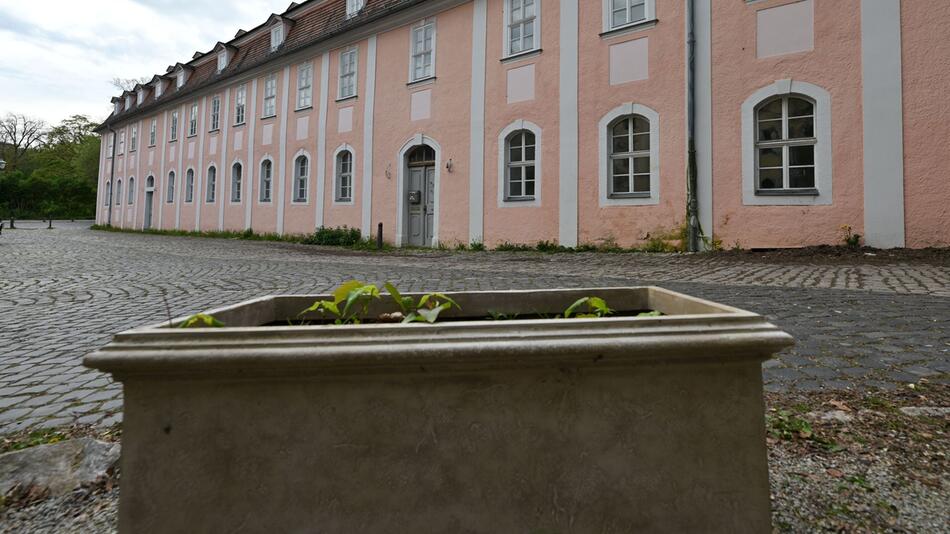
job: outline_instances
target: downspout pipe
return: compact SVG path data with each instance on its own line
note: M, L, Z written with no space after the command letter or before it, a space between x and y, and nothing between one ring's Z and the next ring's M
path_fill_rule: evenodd
M698 217L698 198L697 191L698 183L697 172L698 174L695 135L696 130L695 125L696 114L695 53L696 44L695 31L695 0L686 0L687 48L687 112L688 146L687 179L687 247L689 252L698 252L702 250L701 239L701 232Z
M116 145L117 136L116 132L111 125L107 128L112 136L111 164L110 177L108 191L109 194L108 199L107 226L111 226L113 206L114 185L115 181L114 179L115 167Z

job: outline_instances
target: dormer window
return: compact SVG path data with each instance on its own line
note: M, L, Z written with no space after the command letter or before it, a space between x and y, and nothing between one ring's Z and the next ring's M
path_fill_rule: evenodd
M141 89L137 91L137 105L141 106L143 104L145 96L145 89Z
M361 11L364 6L365 0L347 0L347 19L357 15Z
M184 70L179 70L176 74L176 88L179 89L183 87L185 83L185 74Z
M114 103L114 114L117 115L121 112L121 101L117 99Z
M284 40L284 29L283 24L276 24L271 30L271 51L273 52L277 50L283 44Z
M127 109L131 109L132 107L132 96L130 95L125 97L125 108Z
M227 67L228 63L228 54L227 50L222 50L217 57L217 72L220 73Z
M155 89L154 93L155 95L155 99L157 99L161 97L163 92L163 82L160 80L155 83Z

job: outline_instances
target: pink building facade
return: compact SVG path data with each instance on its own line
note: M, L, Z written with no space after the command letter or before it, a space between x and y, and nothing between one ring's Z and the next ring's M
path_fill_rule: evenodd
M136 229L228 230L304 234L318 227L354 226L370 237L382 223L386 240L399 246L557 242L563 245L614 243L630 247L693 222L705 243L750 248L839 244L846 224L876 248L950 246L950 189L942 186L949 174L950 123L938 92L950 84L950 4L902 0L310 0L280 14L114 99L115 113L103 124L97 223ZM695 172L690 173L691 146L695 148Z

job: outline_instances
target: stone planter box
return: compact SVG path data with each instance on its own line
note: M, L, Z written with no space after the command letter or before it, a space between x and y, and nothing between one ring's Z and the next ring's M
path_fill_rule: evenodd
M123 532L551 532L771 532L761 363L793 340L756 314L656 288L604 289L453 293L462 308L435 325L281 326L313 302L316 296L272 296L209 312L229 326L221 329L170 329L166 323L118 334L110 345L87 357L85 365L110 373L125 386L120 527ZM599 319L486 321L489 312L556 315L578 298L601 295L612 308L623 311L659 310L665 317L623 316Z

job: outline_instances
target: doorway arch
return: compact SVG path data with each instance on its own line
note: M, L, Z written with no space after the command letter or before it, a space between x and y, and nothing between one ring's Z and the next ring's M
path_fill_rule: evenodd
M398 154L397 201L397 223L396 246L415 245L430 247L437 245L439 241L440 197L440 187L442 151L440 144L433 139L422 134L417 134L407 141L400 150ZM423 237L420 243L418 239L419 231L411 241L413 223L419 224L419 212L426 209L430 211L421 213L425 223L420 230ZM410 187L419 187L411 191L420 191L421 197L410 202ZM427 178L427 173L431 173L431 178Z

